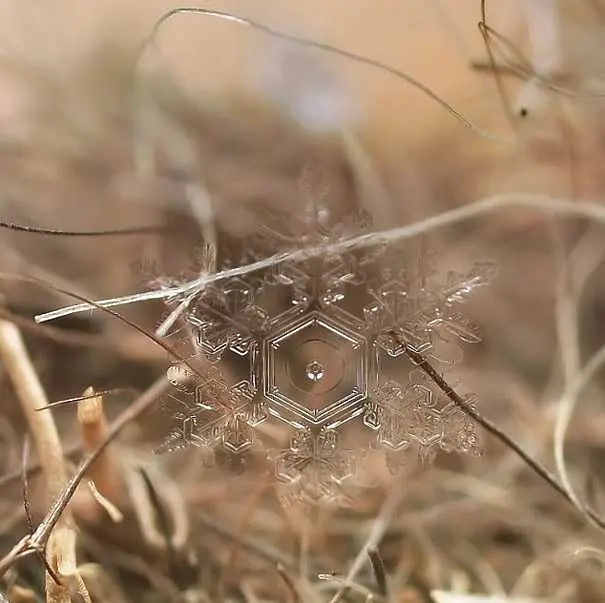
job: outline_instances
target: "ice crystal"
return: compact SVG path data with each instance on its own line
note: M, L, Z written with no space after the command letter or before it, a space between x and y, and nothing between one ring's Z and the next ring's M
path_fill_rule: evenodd
M210 464L218 448L236 456L266 451L258 436L260 425L270 420L291 431L290 445L270 455L284 501L322 502L341 499L343 486L353 477L362 452L341 443L343 429L354 426L370 435L371 447L383 450L389 468L395 472L406 459L415 458L425 465L440 451L473 454L480 450L476 425L407 358L406 345L421 354L445 374L461 359L461 343L479 342L477 330L460 309L471 293L490 279L495 269L488 263L479 263L465 275L451 272L441 279L433 256L420 245L389 247L383 244L337 252L331 244L369 231L371 219L365 211L347 219L335 218L325 206L314 200L300 216L264 216L255 236L241 242L234 261L253 260L302 248L318 250L297 261L286 259L267 269L243 277L219 279L195 294L188 303L179 327L170 334L192 348L187 363L174 363L167 372L174 388L163 404L175 426L159 451L186 446L199 446ZM473 407L474 395L463 398ZM219 268L230 264L224 256Z

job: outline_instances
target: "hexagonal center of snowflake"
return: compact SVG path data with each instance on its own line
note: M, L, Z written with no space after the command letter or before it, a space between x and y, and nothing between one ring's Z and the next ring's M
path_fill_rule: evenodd
M312 312L286 324L268 338L265 348L265 380L264 389L272 414L293 425L324 424L337 425L362 412L362 404L367 395L367 345L365 339L345 326L319 312Z

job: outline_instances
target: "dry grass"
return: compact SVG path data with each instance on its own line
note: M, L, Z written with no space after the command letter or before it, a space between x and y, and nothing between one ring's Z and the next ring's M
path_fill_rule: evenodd
M140 43L165 5L132 9L142 20L111 35L69 17L85 43L71 40L51 53L52 41L9 48L0 65L3 80L0 220L74 231L157 223L162 232L116 237L60 237L3 230L0 235L3 305L0 318L0 555L27 550L28 557L1 561L4 591L15 602L46 601L80 601L89 592L93 602L302 601L464 602L451 593L493 594L494 600L596 602L605 598L601 531L585 518L585 507L605 513L602 479L605 421L602 408L604 224L602 68L604 4L598 0L578 0L575 11L553 1L555 30L516 7L505 20L487 3L487 36L507 35L493 46L500 86L495 85L479 31L480 3L468 2L457 16L451 2L434 0L413 14L416 3L404 1L410 34L402 59L389 54L386 63L410 72L494 140L479 136L401 79L342 58L324 62L345 80L329 90L355 100L358 113L337 113L329 130L303 129L283 108L291 99L279 85L251 88L240 67L217 84L212 70L195 74L196 61L171 51L178 27L171 24L142 64L135 61ZM485 433L485 453L479 460L446 455L428 469L409 466L394 478L380 460L365 467L372 486L358 489L352 508L318 508L309 513L281 506L275 481L261 455L252 457L243 475L234 467L205 467L200 451L187 450L160 457L150 454L164 432L164 418L152 410L165 384L166 352L140 332L98 307L38 324L33 317L83 299L102 300L141 291L141 262L157 263L182 289L195 252L203 242L242 241L255 231L260 211L297 213L301 172L311 163L320 171L335 213L363 207L373 213L375 233L340 245L364 249L378 236L395 242L426 236L442 251L442 269L489 258L500 264L498 278L469 301L469 314L482 329L482 342L468 348L459 372L464 390L478 393L480 412L556 476L572 504L560 496L498 439ZM346 13L357 29L347 37L344 21L316 34L360 55L384 57L379 39ZM214 22L211 17L178 16L194 45L198 18L214 42L229 28L242 28L234 63L265 39L250 27ZM151 333L166 316L161 302L136 300L112 308ZM310 74L293 62L287 84L314 95L313 56ZM320 30L310 8L291 8L297 32ZM92 384L95 391L116 391L41 411L46 402L76 397ZM384 15L374 5L365 27L384 27L396 5L385 0ZM26 433L32 445L25 510L21 451ZM25 37L45 27L28 13L20 25ZM213 255L207 256L201 286L217 278ZM286 21L287 5L277 2L272 27ZM37 554L48 540L48 568ZM247 14L262 22L263 12L250 5ZM325 13L345 14L338 3L331 3ZM65 509L49 504L62 492ZM549 47L555 64L543 63ZM426 35L414 34L413 18ZM458 62L445 51L456 46ZM282 438L280 429L265 437Z

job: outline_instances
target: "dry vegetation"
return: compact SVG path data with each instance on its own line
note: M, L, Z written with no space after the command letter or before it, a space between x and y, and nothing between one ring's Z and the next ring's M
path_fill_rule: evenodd
M5 1L0 17L5 44L0 63L0 221L69 232L152 226L154 232L100 236L63 236L1 229L0 238L0 555L1 591L11 603L90 601L104 603L241 601L483 603L556 601L596 603L605 600L601 515L605 515L604 306L605 209L603 205L605 2L597 0L526 0L497 7L474 0L389 0L357 2L229 2L213 8L248 16L277 29L323 41L406 72L456 108L457 116L395 73L332 52L286 42L248 25L197 14L180 15L166 22L141 56L141 44L167 6L164 2L106 4L88 1L75 12L70 3L54 1L45 10ZM37 325L34 316L69 304L141 291L143 266L151 261L178 282L203 242L245 241L257 226L259 211L298 213L300 175L310 163L320 172L334 213L364 208L374 215L373 228L399 240L425 235L440 249L443 269L489 258L499 265L498 277L472 297L467 310L482 331L482 342L467 348L458 372L464 390L477 392L485 449L480 459L441 454L430 468L407 466L395 477L378 461L365 468L373 486L359 489L350 507L283 508L272 472L260 453L251 457L243 473L225 463L209 469L195 448L161 456L151 454L165 433L165 418L154 410L166 384L167 352L142 332L101 308ZM161 302L134 303L112 309L150 333L166 315ZM291 114L320 102L322 123L303 126ZM50 411L40 408L66 399Z

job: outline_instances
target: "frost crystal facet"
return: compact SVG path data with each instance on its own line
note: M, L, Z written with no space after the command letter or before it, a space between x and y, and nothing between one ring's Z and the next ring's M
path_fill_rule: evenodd
M357 442L370 438L372 449L383 449L389 468L395 471L410 456L428 464L438 451L472 453L479 451L479 440L473 421L409 360L406 348L421 354L443 374L461 359L460 343L479 342L477 330L460 311L460 306L474 289L488 282L494 271L492 264L478 264L467 274L448 273L442 280L420 245L389 247L378 241L358 247L349 240L367 231L371 223L367 212L348 219L332 219L327 208L310 203L300 217L272 215L263 219L256 235L239 244L239 258L257 261L273 255L280 260L268 267L231 278L219 278L189 298L178 326L168 335L189 347L187 362L173 364L167 373L174 387L164 404L175 426L159 451L190 445L202 448L209 463L218 449L238 457L257 449L260 453L269 450L258 436L267 421L283 428L290 443L268 455L272 459L283 499L317 503L339 499L363 451L343 442L344 431ZM476 403L473 396L464 397L471 407ZM291 252L306 250L293 258ZM170 300L176 305L186 298Z

